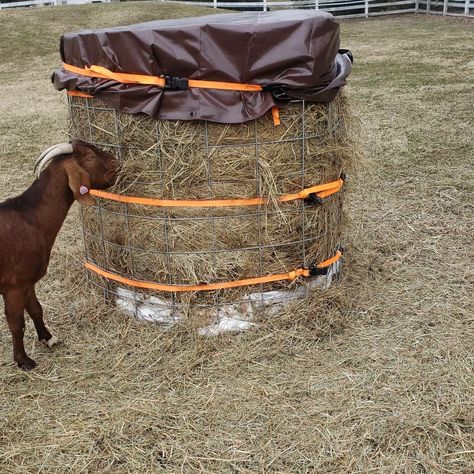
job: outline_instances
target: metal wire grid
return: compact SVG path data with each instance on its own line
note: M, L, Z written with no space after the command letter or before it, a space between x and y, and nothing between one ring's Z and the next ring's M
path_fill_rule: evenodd
M82 208L81 215L85 260L100 266L100 262L94 261L88 250L88 242L94 241L101 245L104 258L107 254L106 246L112 246L129 254L131 259L128 273L115 268L116 273L134 279L143 279L137 274L134 259L134 254L141 251L166 257L168 268L171 268L171 256L176 255L188 256L197 255L209 255L215 267L217 253L257 251L258 255L258 275L266 275L263 260L264 251L275 251L281 247L295 247L295 253L302 256L301 267L313 263L307 261L307 245L327 236L327 231L318 235L306 236L307 206L301 200L285 211L268 211L260 205L238 214L231 214L231 219L253 217L257 223L257 245L234 248L216 248L216 222L227 219L228 215L215 215L213 209L209 207L207 216L172 216L167 208L163 208L163 216L146 216L134 214L127 203L120 204L121 210L106 209L101 199L97 199L96 212L99 224L99 236L87 229ZM87 112L88 136L80 137L99 147L111 150L119 160L123 163L123 144L120 139L122 135L121 124L118 110L97 105L95 100L86 98L79 101L75 98L68 97L71 130L71 134L76 134L74 127L74 108L79 107ZM137 217L159 223L163 230L164 250L159 250L118 243L106 238L106 218L108 214L120 215L125 218L127 234L130 234L130 220ZM307 135L305 127L305 101L297 101L301 108L302 130L299 137L276 140L259 141L256 119L253 121L254 133L254 143L224 144L209 144L208 122L203 123L205 152L208 157L212 148L232 148L243 146L253 147L255 151L255 168L256 196L262 195L261 182L261 172L258 158L260 144L301 143L300 169L302 189L305 183L305 141L312 138L319 138L319 135ZM173 223L179 222L208 221L212 248L192 251L187 250L175 251L170 245L170 229ZM262 240L262 220L271 216L277 217L283 212L290 214L298 213L302 230L302 238L295 241L264 244ZM87 272L89 284L101 290L106 300L119 297L131 300L136 319L139 317L138 310L139 305L147 304L147 292L139 291L135 288L131 288L132 298L118 293L119 286L109 280ZM91 111L99 111L113 114L115 125L115 143L100 141L95 137ZM248 299L222 298L222 290L214 291L212 302L198 300L193 302L194 309L216 309L248 303ZM188 304L177 301L176 293L169 293L163 306L170 311L172 317L178 317L189 310ZM308 284L292 288L275 299L275 303L283 302L308 296ZM265 293L276 285L260 284L247 292L254 294L259 293L262 309L265 302ZM161 179L161 186L163 190L164 165L159 146L155 147ZM211 178L211 160L207 160L207 182L209 190L209 198L213 197L212 191L215 183ZM167 284L175 284L171 272L168 272ZM157 126L156 142L160 142L159 130ZM243 274L241 278L249 277Z

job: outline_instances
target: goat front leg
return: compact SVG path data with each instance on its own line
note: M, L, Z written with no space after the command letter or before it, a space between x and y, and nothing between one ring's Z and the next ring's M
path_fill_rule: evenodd
M25 351L23 340L25 328L24 311L26 302L27 290L25 289L15 289L17 288L6 291L3 296L5 305L5 312L8 325L12 335L13 351L13 356L14 360L21 369L28 370L33 369L36 365L35 361L28 357Z
M39 340L51 348L59 342L58 337L52 336L47 328L44 323L43 316L43 309L36 296L34 286L32 286L27 293L25 308L27 312L33 321Z

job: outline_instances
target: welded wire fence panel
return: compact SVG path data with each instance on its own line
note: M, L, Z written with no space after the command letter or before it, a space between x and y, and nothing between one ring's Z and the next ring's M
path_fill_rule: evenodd
M287 272L314 265L332 257L339 247L341 239L343 190L327 197L322 205L302 198L281 204L279 197L308 187L338 180L350 163L354 151L348 135L345 98L340 96L331 104L306 104L300 100L281 110L281 125L275 127L271 114L243 124L230 125L201 121L165 121L120 113L96 99L69 97L70 135L86 140L115 154L122 164L119 181L112 191L117 194L165 199L239 199L265 195L265 203L250 206L192 207L160 207L119 202L98 197L96 206L82 210L85 257L87 262L116 276L139 282L157 282L170 285L197 285L231 282ZM144 319L160 307L160 317L168 322L192 311L230 307L237 313L246 305L259 300L263 308L266 302L305 296L312 279L263 283L257 285L196 292L147 291L89 272L89 280L110 299L114 299L127 310Z

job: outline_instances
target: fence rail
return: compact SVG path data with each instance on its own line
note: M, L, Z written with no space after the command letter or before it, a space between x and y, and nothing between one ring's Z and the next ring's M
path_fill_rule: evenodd
M17 1L2 3L0 3L0 10L9 8L30 7L55 6L60 5L82 4L93 3L109 3L111 0L23 0L21 1Z
M376 0L285 0L279 1L271 0L249 1L251 2L239 1L235 2L223 0L195 0L161 0L164 2L182 4L191 4L197 6L204 6L216 8L224 8L240 10L257 10L266 11L284 8L313 9L330 12L339 18L367 18L373 16L408 13L426 13L446 15L465 16L474 18L474 0ZM26 0L17 2L0 3L0 9L9 8L86 3L107 2L111 0Z
M346 18L364 17L393 14L426 12L436 14L469 16L474 18L474 0L400 0L396 1L384 0L311 0L263 0L251 2L239 1L235 2L223 0L163 0L171 3L186 4L192 3L197 6L206 6L215 8L246 9L256 9L264 11L286 8L298 8L322 10L332 13L336 16Z

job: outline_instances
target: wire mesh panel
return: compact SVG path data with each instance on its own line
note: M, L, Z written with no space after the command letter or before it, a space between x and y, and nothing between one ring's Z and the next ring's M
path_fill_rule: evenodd
M317 264L333 256L339 246L341 235L343 190L325 198L323 203L302 198L281 203L280 197L313 186L338 180L350 161L353 152L347 131L345 98L340 95L330 104L318 104L296 101L280 111L281 125L275 126L270 112L260 118L241 124L231 125L202 121L173 121L155 120L143 115L128 115L106 106L97 98L69 97L70 135L90 142L115 154L121 163L120 177L112 192L122 195L177 200L233 199L265 197L261 204L211 207L161 207L120 202L98 197L96 206L83 209L83 234L86 260L98 267L133 281L165 283L171 285L195 285L234 281L282 273ZM89 281L126 310L139 318L170 323L184 317L202 317L208 319L231 314L244 316L250 312L268 310L271 305L307 295L313 285L322 283L321 277L282 281L207 291L172 292L168 291L148 291L108 279L91 272ZM330 269L323 283L327 283L339 267L339 262Z

